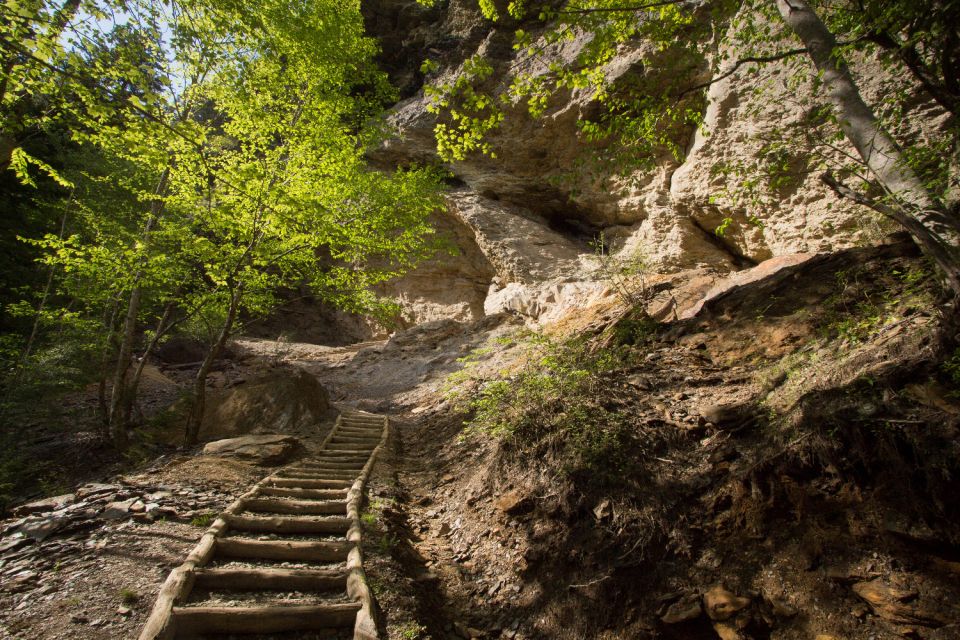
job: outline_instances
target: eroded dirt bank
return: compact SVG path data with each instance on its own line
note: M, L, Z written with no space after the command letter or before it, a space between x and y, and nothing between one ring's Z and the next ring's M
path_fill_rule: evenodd
M523 341L510 338L519 326L505 317L468 361L468 371L442 381L411 375L424 360L466 353L480 332L465 341L452 324L425 328L416 342L395 341L322 372L350 402L379 404L401 415L391 468L384 468L370 508L380 562L372 566L391 637L620 638L960 638L960 504L957 500L957 430L959 410L942 363L954 347L948 308L928 304L937 293L910 245L896 244L818 257L775 272L710 300L695 318L660 326L649 339L634 346L626 366L597 376L594 398L574 397L593 411L626 415L631 432L617 458L595 466L576 466L556 433L500 439L463 429L470 414L448 396L451 386L474 393L494 371L514 369L523 358ZM567 331L591 331L616 314L605 308L579 318Z

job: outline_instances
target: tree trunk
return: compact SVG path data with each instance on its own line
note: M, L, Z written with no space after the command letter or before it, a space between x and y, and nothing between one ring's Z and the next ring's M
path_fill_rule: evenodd
M103 344L98 385L98 411L103 430L103 435L109 438L109 409L106 397L106 390L109 365L115 344L115 325L120 308L119 301L114 301L112 307L104 313L104 325L106 332Z
M37 307L36 315L29 335L21 357L21 366L25 366L31 354L38 335L43 313L52 290L54 278L56 271L56 264L50 264L44 289ZM62 240L64 236L67 218L67 214L65 212L61 219L61 223L59 232L58 239Z
M128 302L114 376L109 417L109 425L110 433L116 447L123 451L128 444L126 433L127 425L124 419L123 408L128 401L126 397L129 393L127 378L130 366L136 332L136 324L141 305L143 292L140 282L142 274L139 268L134 277L134 284ZM150 212L141 234L145 246L149 244L149 239L153 228L161 216L164 202L155 200L150 204ZM154 193L158 198L166 194L171 169L167 168L162 172ZM130 397L129 402L134 402Z
M920 247L942 270L955 294L960 294L960 225L931 194L907 163L899 146L883 128L870 108L864 101L846 65L843 61L834 36L804 0L773 0L784 21L803 43L821 76L828 97L842 130L879 183L896 200L892 204L916 224L905 225Z
M126 427L130 425L132 412L142 374L149 356L153 351L161 338L169 328L168 321L175 306L175 302L169 302L165 307L156 329L155 334L145 348L125 392L121 398L121 405L119 409L119 418Z
M116 448L122 451L126 449L128 442L126 430L128 425L124 422L122 409L125 403L128 390L127 375L130 367L137 322L142 296L142 290L141 286L135 286L130 295L121 335L121 339L113 381L109 415L109 428L110 434Z
M206 380L216 359L221 353L232 330L242 296L243 284L241 283L233 291L225 320L217 339L205 357L195 379L195 394L194 403L187 421L185 436L185 446L191 446L196 444L204 416L205 408Z

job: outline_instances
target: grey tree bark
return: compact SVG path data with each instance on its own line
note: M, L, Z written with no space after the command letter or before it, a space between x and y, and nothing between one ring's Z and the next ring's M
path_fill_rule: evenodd
M834 35L804 0L773 0L784 21L803 43L822 78L823 85L827 90L827 98L834 109L841 128L879 184L893 199L888 204L901 214L897 221L904 225L920 247L942 270L955 294L960 295L960 222L950 215L942 203L937 201L907 163L900 147L885 130L870 107L866 104L848 68L842 59Z
M233 290L225 319L216 340L205 356L194 382L194 402L186 425L184 442L186 446L191 446L197 443L205 412L206 390L206 382L215 361L219 356L232 332L234 322L236 318L243 295L244 286L241 282Z
M109 432L116 448L123 450L128 446L127 429L127 415L124 409L133 400L128 397L131 392L128 377L136 334L137 321L141 306L143 293L141 281L143 275L141 267L134 276L134 284L128 300L113 379L109 416ZM164 201L155 199L151 204L149 214L141 234L144 244L148 245L154 228L163 212ZM166 195L171 171L167 168L162 173L154 193L159 197Z

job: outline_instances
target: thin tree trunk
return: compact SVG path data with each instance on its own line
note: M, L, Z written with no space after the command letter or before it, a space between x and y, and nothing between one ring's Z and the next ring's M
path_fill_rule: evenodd
M243 292L243 286L241 282L233 291L225 320L220 332L214 344L207 353L195 379L195 394L194 403L188 419L185 435L185 445L190 446L196 444L203 419L205 410L206 382L212 367L216 359L222 351L231 333L236 317Z
M139 281L143 273L139 268L134 277L134 285L129 297L113 380L109 417L110 433L116 447L122 451L128 445L126 431L128 425L124 421L123 408L128 401L125 397L129 394L128 376L136 333L137 318L141 306L143 291ZM145 245L149 245L149 237L163 210L163 202L155 200L151 203L149 215L141 235ZM166 194L171 169L167 168L162 173L154 193L159 198Z
M123 326L120 345L118 350L117 363L114 375L109 414L109 424L110 434L116 448L120 450L125 450L128 444L127 427L123 420L122 409L126 401L125 397L127 393L127 375L130 367L138 315L142 299L142 290L141 286L135 286L131 293L128 303Z
M125 424L129 425L131 421L132 410L144 369L150 355L153 351L161 338L169 328L168 322L176 303L172 301L165 305L164 311L157 325L154 335L145 348L129 383L127 392L124 394L120 417Z
M106 331L106 336L104 340L101 359L100 373L98 385L98 410L105 437L109 437L109 411L106 394L108 370L115 342L115 324L120 308L119 301L115 300L111 308L104 314L104 324Z
M6 133L0 132L0 172L5 171L8 169L11 163L13 150L18 146L17 142L13 137Z
M834 36L804 0L773 0L784 21L802 41L821 76L830 103L833 107L842 130L879 183L895 200L894 205L917 224L905 225L921 248L942 270L954 292L960 295L960 225L931 194L919 178L908 165L899 146L885 130L863 98L846 65L843 61Z
M38 304L35 318L29 335L21 357L21 365L24 365L31 354L38 334L43 312L50 295L56 271L56 264L51 264L49 269L47 278L41 298ZM65 212L61 219L61 221L58 239L62 240L64 236L67 217Z

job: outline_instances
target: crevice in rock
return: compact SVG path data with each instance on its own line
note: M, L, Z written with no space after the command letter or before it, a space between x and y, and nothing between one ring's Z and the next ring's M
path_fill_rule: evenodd
M759 262L739 252L723 241L723 239L711 231L701 226L698 220L692 216L688 216L694 228L701 232L706 240L712 245L730 257L731 261L738 270L757 266Z

